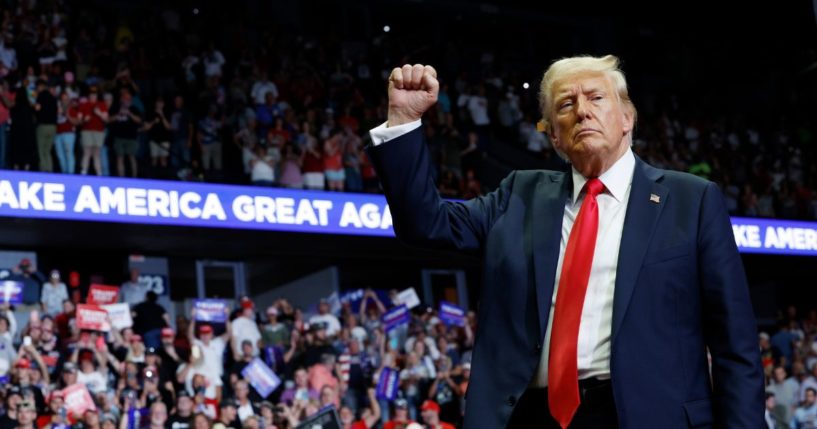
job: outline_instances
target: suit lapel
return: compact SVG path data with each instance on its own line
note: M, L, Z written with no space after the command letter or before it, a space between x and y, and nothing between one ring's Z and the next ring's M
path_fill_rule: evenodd
M533 202L533 217L532 221L533 241L532 246L536 293L540 327L539 337L543 344L550 310L556 270L560 251L561 233L566 200L572 187L572 179L570 174L550 173L538 181Z
M636 157L631 190L623 228L617 267L614 295L612 334L611 344L615 344L616 337L627 310L641 266L663 208L666 204L669 188L656 182L664 173L648 165Z

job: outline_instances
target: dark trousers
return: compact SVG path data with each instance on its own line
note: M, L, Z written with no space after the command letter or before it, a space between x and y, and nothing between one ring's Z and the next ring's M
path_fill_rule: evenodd
M600 381L594 379L586 381L580 381L580 394L581 402L570 424L567 429L618 429L616 409L610 380ZM547 393L548 389L529 389L523 394L513 412L506 428L511 429L561 429L558 423L554 420L549 411Z

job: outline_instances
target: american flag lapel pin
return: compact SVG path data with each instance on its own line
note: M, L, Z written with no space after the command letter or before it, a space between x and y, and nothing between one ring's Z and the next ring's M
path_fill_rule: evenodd
M660 203L660 196L656 194L651 194L650 197L650 201L657 204Z

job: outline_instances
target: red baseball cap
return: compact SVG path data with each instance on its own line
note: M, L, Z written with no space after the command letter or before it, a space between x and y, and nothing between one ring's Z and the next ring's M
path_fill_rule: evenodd
M28 359L22 358L21 358L17 361L16 366L16 368L28 369L31 368L31 363Z
M422 403L421 407L421 411L432 410L439 414L440 411L440 407L435 401L431 400L427 400Z
M47 402L51 402L53 399L58 398L64 399L64 394L62 390L56 390L49 394L48 397Z
M200 334L209 334L213 333L213 329L212 326L208 325L204 324L206 325L200 325L198 329Z
M161 336L164 337L174 337L175 335L175 333L172 328L163 328L161 331Z
M254 308L254 304L252 300L251 301L248 297L244 297L240 300L240 304L243 309L252 309Z

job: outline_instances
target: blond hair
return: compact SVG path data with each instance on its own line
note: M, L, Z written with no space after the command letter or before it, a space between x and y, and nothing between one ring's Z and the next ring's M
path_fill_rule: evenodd
M602 73L611 79L617 90L617 95L624 108L630 111L633 116L633 125L636 121L637 115L635 107L629 96L626 80L623 73L619 67L620 62L618 57L611 55L607 55L602 57L580 56L560 59L551 64L543 76L540 87L539 99L542 116L542 126L544 131L551 132L551 115L553 107L552 89L555 82L568 76L586 72L595 72Z

